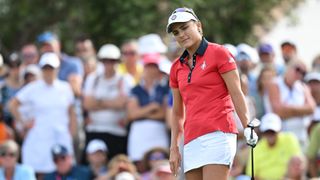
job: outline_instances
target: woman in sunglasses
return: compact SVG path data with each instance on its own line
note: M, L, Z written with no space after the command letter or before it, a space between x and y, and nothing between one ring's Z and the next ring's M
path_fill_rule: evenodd
M310 117L307 115L311 115L315 109L316 104L311 94L310 90L307 86L303 81L304 77L306 73L306 66L302 61L294 60L289 63L285 72L283 76L275 78L268 87L267 94L265 104L266 112L273 112L277 114L281 117L282 121L282 130L292 132L297 136L300 143L302 149L305 149L308 138L307 133L307 123L306 122L310 121Z
M19 152L19 147L17 143L12 140L8 140L4 142L4 143L0 145L0 179L2 180L6 179L13 180L18 180L22 179L27 180L36 180L35 174L32 168L26 165L18 164Z
M177 8L168 19L167 32L172 33L175 39L181 47L185 49L182 55L172 65L170 76L170 85L172 89L174 102L173 105L173 119L171 133L170 162L171 170L175 175L178 173L181 159L183 159L184 172L187 180L193 179L197 180L202 179L220 179L218 180L228 179L228 172L233 161L236 151L237 128L234 122L234 107L241 121L243 127L246 127L249 120L248 111L244 96L241 90L239 77L235 61L232 55L223 46L209 42L203 37L202 25L192 9L184 8ZM254 146L257 141L257 136L253 132L253 138L250 138L250 129L246 128L245 135L249 144ZM180 155L178 146L180 137L184 131L184 136L183 157Z

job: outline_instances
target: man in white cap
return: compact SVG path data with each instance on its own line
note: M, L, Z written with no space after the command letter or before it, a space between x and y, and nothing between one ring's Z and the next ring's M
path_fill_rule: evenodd
M271 113L267 113L262 117L261 121L260 130L262 134L262 137L260 141L257 145L254 152L254 172L255 178L268 179L282 179L286 173L287 165L289 161L293 156L302 154L298 141L294 134L284 132L280 132L281 128L281 120L279 116L275 114ZM251 158L248 159L247 165L246 174L251 176Z
M97 177L100 175L107 173L107 161L108 161L107 157L108 149L106 145L103 140L97 139L95 139L90 141L86 149L87 159L89 163L91 170L95 177Z
M320 156L319 158L320 146L319 140L320 132L320 81L320 73L318 72L312 72L308 74L307 74L305 78L305 80L311 91L311 93L317 105L316 109L314 112L313 116L312 121L309 127L310 139L309 146L308 146L306 154L308 158L309 162L309 172L312 178L313 177L317 177L319 176L320 168L317 162L319 162Z

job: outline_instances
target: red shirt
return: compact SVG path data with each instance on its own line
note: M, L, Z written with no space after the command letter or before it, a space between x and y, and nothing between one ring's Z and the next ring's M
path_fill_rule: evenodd
M185 144L202 135L216 131L222 131L228 133L237 133L237 129L235 124L233 111L234 111L233 104L225 83L220 74L222 74L237 68L233 57L226 48L220 45L212 43L208 43L204 38L194 56L193 57L193 68L191 68L187 65L188 53L186 50L172 65L170 75L170 84L171 88L178 88L181 94L184 103L186 107L186 118L184 128Z

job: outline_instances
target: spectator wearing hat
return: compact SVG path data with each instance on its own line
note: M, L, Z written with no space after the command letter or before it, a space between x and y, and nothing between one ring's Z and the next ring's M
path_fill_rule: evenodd
M307 143L308 139L307 130L307 126L310 121L309 115L312 115L315 109L316 104L310 92L310 90L303 81L303 79L306 73L306 66L302 61L294 60L289 63L285 73L282 77L277 77L270 82L268 88L267 93L264 100L266 112L273 112L277 114L281 117L282 121L282 131L288 131L294 133L297 137L302 148L305 150Z
M107 173L107 162L108 160L107 155L108 149L106 145L103 140L98 139L94 139L90 141L86 149L87 159L92 172L93 172L94 177L97 177L103 174Z
M129 40L125 42L124 42L121 47L121 58L122 62L119 65L117 69L117 73L118 72L121 74L127 74L131 76L133 78L135 86L138 83L141 77L143 71L143 67L140 62L139 64L140 56L138 50L138 44L136 40Z
M144 156L142 163L143 163L143 174L141 174L141 179L144 180L150 180L152 177L152 170L153 170L157 167L158 163L164 161L168 161L169 159L169 154L167 150L168 149L158 148L153 148L145 153ZM170 171L170 166L169 169Z
M23 86L25 86L32 82L33 82L42 78L42 74L40 69L38 66L38 65L33 64L29 64L22 70L23 84ZM27 121L33 118L32 115L32 105L28 104L24 104L20 106L19 111L21 115L21 120L26 121ZM19 134L22 138L25 136L24 132L22 128L23 124L20 124L20 123L18 120L15 125L15 127L18 132L23 134Z
M57 73L60 62L58 56L54 53L46 53L41 56L39 64L42 72L43 78L27 85L20 90L10 103L10 110L14 117L15 121L19 122L23 124L21 129L26 136L23 142L22 151L22 163L29 165L39 174L47 173L52 171L56 168L51 158L51 147L55 144L63 144L71 154L73 152L72 143L72 138L77 132L77 124L73 107L74 95L70 86L68 83L57 79ZM19 109L23 105L31 105L30 115L30 119L24 121L20 112Z
M307 83L311 91L311 93L316 102L317 106L313 114L311 124L310 122L309 129L310 134L309 139L310 141L307 149L307 153L306 154L309 160L309 172L312 178L313 177L318 177L320 174L320 167L318 162L320 161L320 145L319 141L320 131L320 82L320 73L319 71L317 72L312 72L307 74L305 78L305 80Z
M283 59L286 65L291 61L296 59L297 57L297 48L295 44L289 41L285 41L281 43L281 51Z
M130 159L126 155L122 154L118 154L111 159L108 165L108 172L104 175L100 176L95 180L109 180L113 179L126 180L132 180L130 179L140 180L140 176L135 166Z
M86 85L84 89L84 107L89 113L89 122L86 122L86 145L93 139L101 139L109 146L108 155L110 158L119 153L126 153L127 143L126 117L125 106L130 89L133 87L132 81L129 76L120 75L116 72L116 68L120 60L120 51L118 47L112 44L104 44L99 50L97 56L99 60L104 66L104 74L98 74L94 73L87 78Z
M12 140L8 140L6 141L0 145L0 179L3 180L36 180L35 174L33 169L27 165L21 164L18 163L19 153L19 147L17 143Z
M290 159L294 156L302 154L297 138L291 133L280 132L281 130L281 120L279 116L272 113L268 113L263 116L261 120L260 131L262 133L262 137L260 141L255 148L254 155L254 174L256 179L282 179L286 172L288 163ZM251 161L250 156L247 162L246 174L250 176L251 174Z
M270 44L266 43L261 43L258 48L258 52L260 59L259 66L258 64L257 70L260 71L260 69L261 69L266 66L270 66L274 67L277 73L277 75L283 75L285 70L285 67L282 65L275 62L275 53L273 48Z
M316 107L312 117L312 120L309 126L308 131L309 132L311 131L312 127L316 124L320 122L320 72L311 72L306 75L305 79L304 79L311 91L311 94L315 101L316 105Z
M52 147L51 151L52 155L51 156L55 164L56 168L57 169L53 172L49 173L45 175L44 180L58 180L56 179L63 180L75 179L84 180L90 180L92 179L92 175L87 167L73 165L73 159L72 155L65 146L57 144Z
M256 84L257 76L253 71L256 66L258 62L258 54L257 54L255 49L249 45L244 43L237 45L237 55L235 56L237 65L241 74L245 74L247 76L248 80L248 92L250 96L254 96L257 92Z
M15 123L9 110L9 102L16 94L20 89L22 85L20 77L21 67L20 69L21 64L21 60L19 57L18 53L14 52L9 57L7 65L8 65L8 73L4 81L0 86L0 102L3 107L4 116L4 120L8 126L9 126L14 129L14 123Z
M39 42L40 46L40 51L41 53L52 52L58 55L60 62L60 66L58 70L58 79L69 82L75 96L80 96L81 94L81 90L83 78L83 67L80 59L76 57L70 56L62 52L61 51L61 44L58 36L52 32L47 31L41 34L37 37L37 41Z
M141 171L141 162L145 153L149 150L156 147L168 148L169 144L165 121L166 100L169 90L168 86L163 86L160 82L161 78L161 74L159 67L160 55L152 53L154 54L148 54L143 57L144 69L143 75L138 85L137 85L132 89L130 98L127 105L128 119L132 122L128 141L128 154L131 159L138 164L138 170Z

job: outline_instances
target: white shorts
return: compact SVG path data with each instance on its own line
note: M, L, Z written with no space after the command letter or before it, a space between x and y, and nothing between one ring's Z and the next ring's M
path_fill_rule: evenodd
M237 134L226 133L219 131L214 131L216 132L209 133L199 137L193 140L184 146L183 154L184 170L185 173L191 170L210 164L218 164L231 166L236 153L237 143Z

